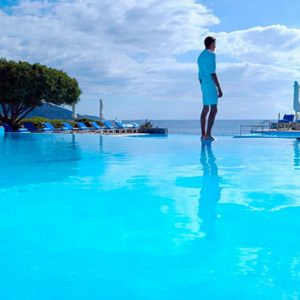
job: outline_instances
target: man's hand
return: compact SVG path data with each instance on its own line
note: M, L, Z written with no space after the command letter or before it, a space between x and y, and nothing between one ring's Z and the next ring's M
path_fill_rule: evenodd
M219 98L223 96L223 91L222 93L221 87L219 83L218 78L216 73L212 73L211 75L214 82L218 91L218 96Z
M221 89L221 88L218 88L218 96L220 99L223 95L223 93Z

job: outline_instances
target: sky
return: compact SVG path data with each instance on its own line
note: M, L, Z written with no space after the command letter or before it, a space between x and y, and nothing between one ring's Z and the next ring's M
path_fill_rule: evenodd
M202 106L201 94L197 76L197 57L203 49L203 40L208 34L217 38L217 73L223 89L224 95L219 101L218 119L276 119L279 113L291 113L293 109L293 85L295 80L300 81L300 0L254 1L235 0L84 0L36 1L0 0L0 56L10 60L20 60L36 63L63 70L78 80L82 93L77 109L78 114L99 115L99 99L102 98L104 103L104 116L108 119L198 119Z

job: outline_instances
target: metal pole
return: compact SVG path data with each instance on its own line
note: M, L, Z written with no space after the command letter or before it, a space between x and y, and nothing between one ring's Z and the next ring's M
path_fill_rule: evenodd
M76 103L72 104L72 117L74 121L77 117L76 110L76 104L74 104Z
M103 101L101 98L99 101L99 116L101 122L104 118L103 115Z
M299 84L296 80L294 83L294 109L295 113L296 121L298 120L298 112L300 111L299 94Z

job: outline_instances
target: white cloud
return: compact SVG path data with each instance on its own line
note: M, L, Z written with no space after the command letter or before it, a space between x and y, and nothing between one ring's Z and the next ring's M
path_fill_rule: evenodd
M78 79L84 93L82 98L92 98L100 95L123 94L145 96L167 95L164 91L172 91L173 80L180 80L180 74L187 69L177 63L172 56L198 47L201 41L200 36L207 32L209 26L219 21L208 9L192 0L169 0L163 1L149 0L143 1L127 0L111 1L76 0L55 2L23 1L15 7L10 10L10 14L2 12L0 16L0 55L8 58L41 63L65 70Z
M286 27L281 25L274 25L272 26L251 28L247 30L236 31L227 33L223 32L217 34L218 52L220 56L225 56L231 63L219 64L220 76L226 91L227 102L228 106L236 108L237 103L241 106L237 108L245 119L248 113L252 119L254 117L261 118L266 117L275 119L278 112L288 112L292 111L293 87L294 80L300 79L300 30ZM226 114L230 113L229 109L225 106Z
M291 28L281 25L271 25L273 26L251 28L247 30L237 31L226 33L224 32L218 33L218 43L220 43L218 51L219 53L227 55L237 60L276 66L298 70L300 70L299 59L300 61L300 29Z
M83 92L80 113L95 113L96 100L103 97L111 103L105 106L107 115L126 117L135 117L129 112L134 112L136 117L187 118L198 118L201 103L199 88L196 78L196 63L179 63L176 59L176 55L202 48L203 37L213 25L220 21L209 9L193 0L120 0L116 1L108 0L95 1L91 0L62 0L58 2L48 1L22 1L16 6L0 13L0 55L11 59L38 62L64 70L78 79ZM215 33L217 40L218 71L225 94L221 102L220 116L226 118L237 117L263 117L265 108L271 113L272 109L283 110L289 107L287 98L291 97L293 81L300 77L300 30L279 25L264 27L257 27L239 31ZM138 108L132 109L132 105L137 104Z
M242 63L236 63L225 66L221 65L219 76L223 86L225 97L220 100L220 111L222 111L224 118L247 119L276 119L278 113L288 113L292 112L293 98L293 88L294 72L279 68L270 66L256 64Z

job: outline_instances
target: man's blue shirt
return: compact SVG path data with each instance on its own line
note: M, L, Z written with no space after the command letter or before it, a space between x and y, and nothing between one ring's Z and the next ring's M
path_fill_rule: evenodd
M198 78L202 80L204 82L207 80L212 81L211 74L216 73L216 57L214 52L210 50L204 49L198 58Z

